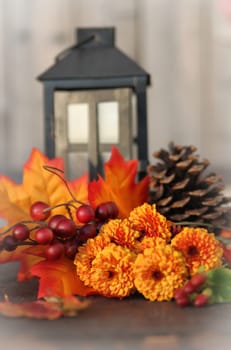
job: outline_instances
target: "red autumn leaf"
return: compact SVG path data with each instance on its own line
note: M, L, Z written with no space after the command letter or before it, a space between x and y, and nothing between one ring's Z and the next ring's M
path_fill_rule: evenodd
M8 227L20 221L29 220L29 213L31 204L36 201L43 201L52 206L72 200L72 197L69 192L65 182L60 179L65 177L60 172L60 177L44 169L44 165L62 170L64 169L63 159L59 158L49 159L38 150L33 148L28 162L24 165L23 172L23 179L22 184L17 184L5 176L0 176L0 216L7 220L7 225L1 229L0 234ZM20 280L30 277L29 269L33 264L41 259L41 258L23 254L24 247L18 247L15 251L11 252L2 251L0 254L0 263L19 260L21 263L19 278ZM72 181L65 181L75 198L86 203L88 195L87 191L88 177L89 176L85 175L80 178ZM63 206L52 210L53 216L57 213L62 214L66 214L66 210Z
M117 205L119 209L119 217L123 218L129 215L130 211L134 208L142 204L148 200L149 177L147 176L137 183L136 180L138 164L138 160L132 160L126 161L115 147L113 147L111 157L108 162L106 162L104 166L105 180L101 177L97 180L92 181L89 185L89 201L93 207L94 207L103 202L110 201L114 201Z
M231 246L227 246L224 244L222 244L223 252L223 256L226 261L230 266L231 264Z
M85 301L81 301L77 298L72 296L73 297L62 298L64 299L51 298L48 300L39 300L31 302L16 303L12 303L7 300L4 302L0 302L0 314L9 317L17 318L18 317L23 317L40 319L44 319L53 320L61 317L62 316L73 316L77 315L79 311L84 309L89 306L89 302Z
M66 258L60 258L59 260L51 261L46 260L39 262L33 266L32 266L30 270L33 276L39 277L40 279L39 283L38 298L53 296L62 297L73 295L87 296L95 292L90 288L85 286L79 278L76 273L76 268L72 261Z
M220 233L220 236L224 238L231 238L231 230L223 229L222 229Z

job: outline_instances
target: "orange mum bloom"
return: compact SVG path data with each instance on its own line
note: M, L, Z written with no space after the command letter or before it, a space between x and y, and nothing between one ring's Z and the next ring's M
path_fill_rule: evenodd
M83 244L85 245L80 246L78 252L75 257L74 263L76 267L77 274L82 281L83 281L85 285L89 286L90 268L91 270L92 262L95 258L98 252L100 251L107 246L110 242L110 241L109 237L99 235L92 239L88 239L87 243Z
M138 252L142 252L147 248L154 248L156 249L163 248L165 247L167 243L166 242L163 238L157 237L149 237L145 236L142 241L137 244L137 250Z
M100 294L109 297L118 297L120 298L128 296L134 288L133 269L133 265L135 258L135 254L131 252L128 248L121 247L113 243L111 243L98 253L96 257L92 263L92 267L90 273L90 283L94 290Z
M154 237L160 237L166 240L170 240L171 234L169 230L169 226L167 220L164 216L157 212L155 204L151 205L144 203L143 205L136 208L131 211L129 218L135 230L138 230L147 236Z
M126 219L123 220L117 219L114 220L110 220L109 222L102 226L100 233L101 236L101 234L109 237L111 241L123 247L126 247L132 250L134 250L137 243L137 239L138 239L140 235L139 231L134 230L131 226L131 223Z
M143 253L138 254L134 266L134 280L135 286L140 293L143 294L146 299L153 301L161 301L173 299L175 289L181 287L187 279L187 269L183 255L179 252L173 249L170 245L167 245L163 248L156 249L154 248L146 248Z
M202 228L192 228L186 227L174 237L171 243L173 247L182 252L185 257L187 265L191 274L196 273L199 267L203 265L206 271L221 266L223 250L219 241L215 238L214 234L209 233L206 229Z

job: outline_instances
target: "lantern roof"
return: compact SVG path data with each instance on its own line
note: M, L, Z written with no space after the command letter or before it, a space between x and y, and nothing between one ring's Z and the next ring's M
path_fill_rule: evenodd
M85 28L81 29L77 29L77 44L60 53L56 58L56 62L48 69L37 78L41 81L58 81L69 80L101 80L102 85L103 80L120 78L121 79L126 78L126 81L130 81L131 86L135 84L134 80L145 79L146 85L150 85L150 77L148 73L135 62L117 48L115 47L114 42L115 32L114 28Z

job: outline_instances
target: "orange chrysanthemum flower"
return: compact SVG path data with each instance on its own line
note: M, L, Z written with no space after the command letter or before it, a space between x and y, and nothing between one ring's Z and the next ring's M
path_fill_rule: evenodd
M78 252L75 257L74 263L76 267L77 274L82 281L83 281L85 285L89 286L90 268L91 270L92 262L95 258L98 252L99 252L103 249L110 243L110 239L106 236L99 235L94 238L88 240L84 245L80 246Z
M215 238L214 234L209 233L206 229L202 228L192 228L186 227L174 237L171 243L174 248L182 252L185 257L187 265L191 274L197 273L198 268L203 264L205 271L221 266L223 250L219 241Z
M132 210L130 214L129 219L132 223L134 229L139 231L143 233L144 235L152 237L160 237L166 240L170 240L171 234L169 230L169 226L166 218L158 212L157 212L155 204L151 205L144 203L143 205L136 208Z
M161 301L173 299L175 289L181 287L187 279L187 269L183 255L179 252L173 249L170 245L167 245L161 249L149 248L145 249L143 253L138 254L134 266L134 280L135 286L139 292L143 294L145 298L154 301Z
M147 248L154 248L156 249L163 248L165 247L167 243L166 242L163 238L157 237L151 237L145 236L142 241L137 244L137 252L142 252Z
M133 265L136 255L127 248L122 247L115 244L111 243L98 253L96 257L92 263L92 267L90 273L90 284L93 289L100 294L109 297L119 297L119 298L128 296L134 288L133 269Z
M139 231L134 230L131 226L131 223L126 219L123 220L117 219L113 220L110 220L109 222L102 226L102 228L100 232L100 235L108 236L112 242L122 246L122 247L126 247L132 250L135 250L135 247L137 243L137 239L141 236L140 235Z

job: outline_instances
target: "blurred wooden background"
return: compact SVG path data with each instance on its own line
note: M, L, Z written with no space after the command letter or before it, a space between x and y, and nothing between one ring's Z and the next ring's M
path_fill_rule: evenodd
M228 16L229 8L221 8L221 4L229 6L230 0L74 0L0 0L0 172L18 178L23 164L27 159L33 146L43 149L43 109L42 86L35 78L52 64L55 56L65 48L75 43L75 28L80 27L103 26L115 26L117 30L116 41L118 47L136 61L152 75L152 86L148 91L149 145L150 160L152 161L152 152L160 147L165 147L171 140L183 144L193 144L197 146L202 157L208 158L213 163L213 168L224 176L228 182L231 172L230 156L231 150L231 20Z

